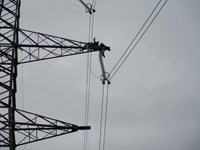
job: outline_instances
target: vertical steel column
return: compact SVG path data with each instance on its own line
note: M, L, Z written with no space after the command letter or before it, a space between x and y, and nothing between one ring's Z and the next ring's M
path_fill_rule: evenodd
M9 147L10 150L15 150L16 146L15 137L15 120L16 98L16 92L17 84L16 86L17 70L17 66L18 62L17 58L18 44L19 19L20 5L20 0L1 0L0 3L0 72L0 85L1 89L0 94L0 131L1 129L0 136L0 141L1 139L0 147ZM6 130L9 129L8 131Z

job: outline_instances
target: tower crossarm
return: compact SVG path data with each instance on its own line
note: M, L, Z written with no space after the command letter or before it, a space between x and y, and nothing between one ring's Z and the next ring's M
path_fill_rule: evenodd
M18 138L16 140L16 146L18 146L35 142L48 139L51 138L78 131L79 130L86 130L90 129L90 126L80 126L55 119L44 116L29 112L23 110L15 109L15 114L19 121L15 121L15 133ZM0 121L0 123L5 126L1 128L2 132L1 136L4 137L1 142L0 147L6 147L10 144L8 143L9 139L7 137L6 139L6 134L9 130L8 125L10 123L2 118Z
M18 49L18 53L23 53L20 55L18 55L18 62L19 64L31 62L38 61L55 58L67 56L80 54L92 52L100 50L97 48L92 48L87 45L92 45L92 43L87 43L60 37L42 33L21 29L19 29L19 44L17 45ZM7 46L6 43L5 46Z

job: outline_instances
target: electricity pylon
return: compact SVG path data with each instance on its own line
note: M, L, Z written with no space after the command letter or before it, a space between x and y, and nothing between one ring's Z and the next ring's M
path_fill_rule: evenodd
M7 148L11 150L15 150L17 146L27 144L70 133L80 130L86 130L90 129L90 126L79 126L33 113L22 110L16 108L17 76L17 69L18 65L25 63L31 63L29 62L39 61L61 57L80 54L98 51L102 48L96 43L87 43L50 35L32 31L21 29L19 26L20 10L21 0L0 0L0 88L1 86L0 93L0 148L3 147ZM24 121L16 121L19 119ZM20 52L23 55L19 55Z

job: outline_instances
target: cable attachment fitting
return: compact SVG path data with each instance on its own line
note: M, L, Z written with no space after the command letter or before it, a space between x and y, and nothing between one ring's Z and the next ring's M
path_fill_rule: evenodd
M103 72L105 73L102 73L100 80L101 80L103 85L104 85L107 80L108 85L109 84L111 84L110 79L109 81L110 75L108 72Z
M109 47L102 43L100 43L100 45L98 40L97 42L95 37L93 40L93 42L90 42L84 45L86 46L83 47L83 51L84 49L88 49L92 51L90 52L94 51L98 51L102 53L103 57L105 57L104 53L106 50L110 51L110 47Z
M92 8L92 4L90 3L86 4L83 0L79 0L85 8L87 13L91 14L90 15L95 12L95 9Z
M110 78L110 74L109 73L105 71L105 66L104 65L103 58L105 58L105 54L104 54L106 50L110 51L110 47L107 46L102 43L99 45L99 59L102 72L101 78L100 79L102 82L102 84L105 84L106 80L109 85L111 83L109 79ZM95 39L94 38L94 43L96 43Z
M89 13L91 15L93 13L95 13L95 9L92 8L92 5L93 4L89 3L85 6L87 6L85 9L86 13Z
M102 43L99 44L99 41L96 41L94 37L93 42L94 43L87 43L84 47L84 49L89 49L92 51L90 52L95 51L99 51L99 56L100 64L102 72L101 80L104 85L106 80L107 81L109 85L111 82L109 80L110 76L108 72L105 71L104 62L103 63L103 58L105 58L105 53L106 49L108 51L110 51L110 47L109 47Z

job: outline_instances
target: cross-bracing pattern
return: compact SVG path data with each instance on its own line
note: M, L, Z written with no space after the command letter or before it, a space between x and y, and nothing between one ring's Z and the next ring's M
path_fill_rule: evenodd
M16 97L15 99L16 92L16 88L17 66L17 47L18 41L19 17L19 13L20 1L18 0L1 0L0 3L0 43L6 43L4 47L2 44L0 44L0 87L1 85L0 94L0 147L8 147L11 149L9 150L14 150L16 145L15 142L15 112L14 112L16 105ZM5 128L10 128L6 132ZM6 124L2 123L4 122L8 122Z
M26 30L19 29L19 37L20 41L19 45L19 49L22 53L22 58L19 58L19 63L24 63L49 59L67 56L81 54L96 51L93 49L89 49L91 48L86 47L87 43L73 40L55 36L50 35L42 33Z
M10 150L14 150L17 146L34 142L65 134L71 133L80 130L87 130L91 127L82 127L54 119L46 117L25 111L20 110L16 108L16 94L17 88L16 84L17 72L17 66L22 63L24 63L54 58L91 52L99 50L99 47L94 48L91 43L86 43L59 37L26 30L22 30L19 28L20 8L20 0L0 0L0 147L10 148ZM22 53L21 56L17 54Z
M83 127L79 126L69 123L65 122L55 119L36 114L29 112L21 110L16 110L15 112L16 120L20 120L15 122L15 133L17 138L16 141L16 146L23 145L29 143L35 142L54 137L78 131L79 130L86 130L91 128L89 127Z

